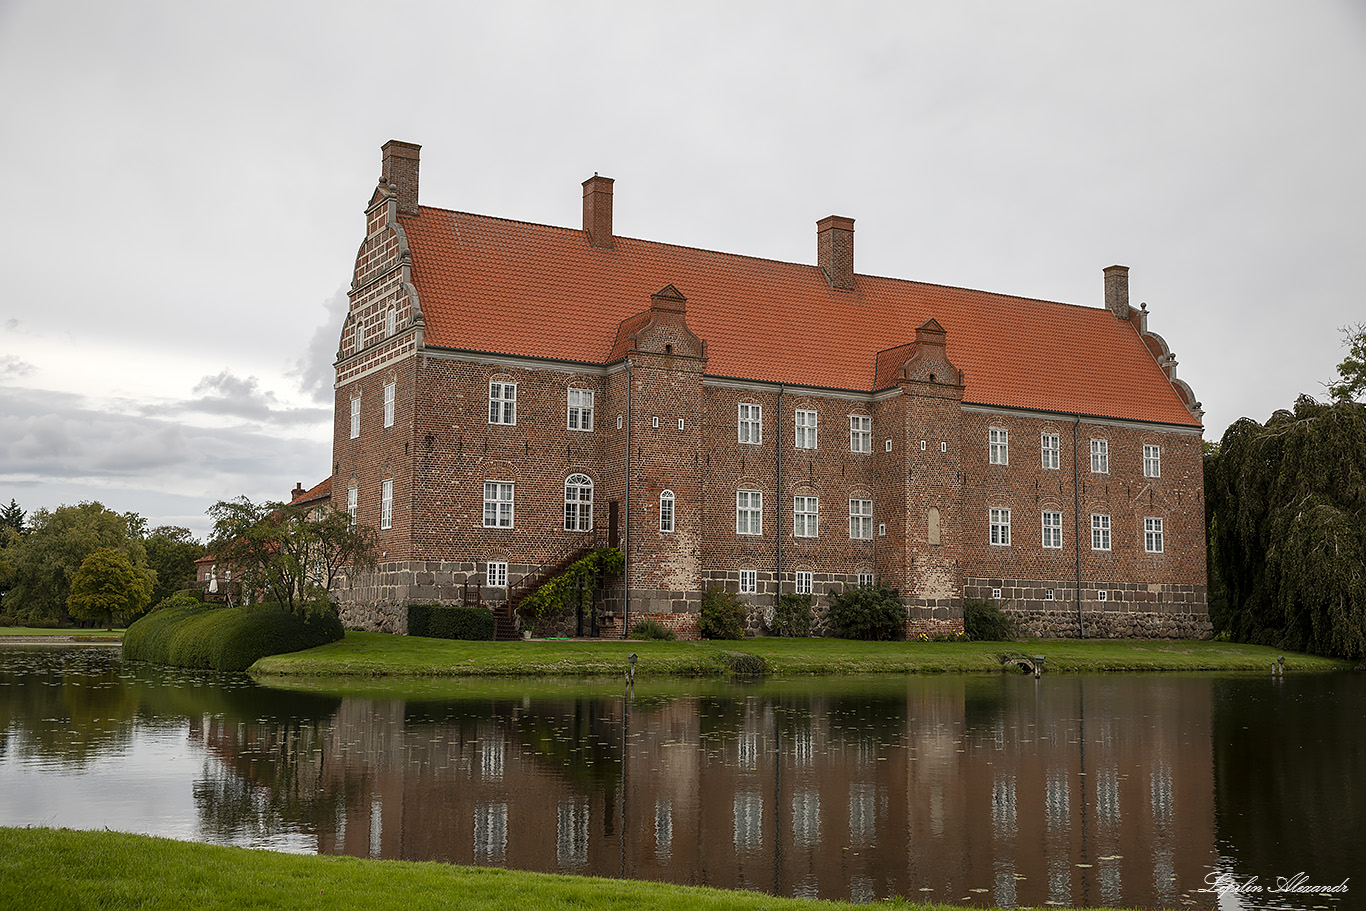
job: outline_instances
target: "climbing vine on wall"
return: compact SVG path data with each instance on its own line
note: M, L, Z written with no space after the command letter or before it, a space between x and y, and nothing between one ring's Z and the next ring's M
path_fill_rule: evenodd
M1230 426L1218 446L1207 453L1205 471L1211 576L1223 588L1224 605L1212 619L1234 639L1352 659L1366 658L1366 405L1344 399L1327 405L1302 395L1292 411L1276 411L1264 426L1246 417Z
M620 549L613 547L595 549L567 567L560 573L544 582L521 602L521 612L538 626L553 617L561 616L571 611L582 597L591 596L591 580L596 576L620 575L624 569L624 558Z

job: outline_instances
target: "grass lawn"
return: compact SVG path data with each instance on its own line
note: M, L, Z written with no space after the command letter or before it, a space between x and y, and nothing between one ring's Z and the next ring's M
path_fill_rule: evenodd
M253 909L257 911L362 908L372 911L423 911L429 909L472 911L560 911L618 911L851 911L862 906L839 902L776 898L763 894L645 882L545 874L442 864L287 854L207 845L105 831L0 828L0 875L6 907L33 909L77 908L200 909ZM884 905L909 911L950 908L896 899Z
M108 631L101 629L50 628L6 627L0 626L0 639L7 637L72 637L76 638L121 639L125 630L119 629Z
M306 651L264 657L249 672L259 676L444 676L622 677L632 653L638 654L636 677L720 677L760 667L767 676L1001 672L1003 654L1044 655L1049 673L1079 673L1125 671L1252 671L1267 673L1278 655L1285 654L1288 671L1321 671L1350 669L1348 662L1236 643L1176 640L1024 640L1013 642L859 642L837 639L758 638L736 641L671 642L667 641L569 640L479 642L348 632L343 640Z

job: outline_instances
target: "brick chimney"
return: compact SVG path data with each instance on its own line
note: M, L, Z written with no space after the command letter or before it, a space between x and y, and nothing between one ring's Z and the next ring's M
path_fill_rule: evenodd
M305 491L300 482L296 482L296 486L292 492L290 498L291 502L298 499Z
M832 288L846 290L854 290L854 252L853 247L854 219L832 215L818 221L818 264L824 272Z
M613 198L613 179L596 175L583 182L583 228L592 246L597 248L610 249L614 247L612 210Z
M396 189L398 198L398 210L400 214L413 215L418 214L419 164L420 145L391 139L382 146L383 155L381 180Z
M1130 267L1119 265L1113 265L1104 269L1104 286L1105 306L1119 319L1128 319L1130 314L1128 273Z

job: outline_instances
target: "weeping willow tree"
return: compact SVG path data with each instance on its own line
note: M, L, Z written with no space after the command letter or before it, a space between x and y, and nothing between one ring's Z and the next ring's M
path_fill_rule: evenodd
M1233 639L1352 659L1366 658L1366 405L1344 398L1327 405L1302 395L1293 411L1279 410L1263 426L1246 417L1229 427L1219 445L1207 454L1205 474L1210 543L1211 581L1223 588L1224 604L1212 620Z

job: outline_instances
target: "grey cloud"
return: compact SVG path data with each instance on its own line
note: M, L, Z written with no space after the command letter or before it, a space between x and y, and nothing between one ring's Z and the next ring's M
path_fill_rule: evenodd
M331 408L300 408L283 406L275 393L261 387L259 379L254 376L242 378L225 369L216 375L203 377L193 388L193 397L180 402L145 406L141 412L148 417L171 417L191 413L196 413L241 420L285 428L331 421Z
M31 375L35 369L33 365L14 355L2 355L0 359L0 381L9 380ZM6 329L13 329L12 323L17 325L17 320L9 320L6 325Z
M346 293L340 289L322 304L326 312L326 319L316 329L302 358L298 360L287 374L298 379L299 389L319 404L331 407L333 400L334 365L342 326L349 304Z

